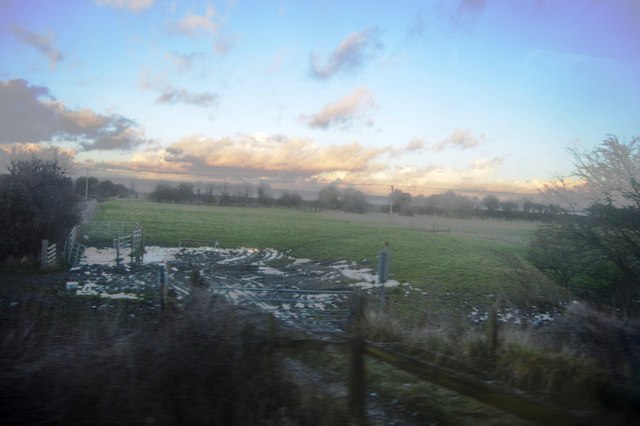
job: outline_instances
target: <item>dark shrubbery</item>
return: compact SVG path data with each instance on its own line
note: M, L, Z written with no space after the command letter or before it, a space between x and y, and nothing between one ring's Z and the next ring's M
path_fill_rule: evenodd
M20 300L15 316L4 314L0 339L0 396L2 400L0 418L1 424L76 424L109 425L115 424L196 425L321 424L322 415L312 414L301 407L299 390L283 378L284 374L273 353L273 347L264 333L238 310L221 303L214 303L205 310L186 311L154 321L155 314L141 316L132 304L120 303L108 309L91 309L91 303L83 305L78 300L52 301L42 297L35 300Z
M12 161L8 169L8 173L0 176L0 227L2 234L0 241L0 260L9 257L36 256L39 250L42 238L57 242L61 242L69 229L77 222L77 213L76 209L78 198L74 193L72 180L67 177L64 168L55 160L49 161L33 158L29 160Z

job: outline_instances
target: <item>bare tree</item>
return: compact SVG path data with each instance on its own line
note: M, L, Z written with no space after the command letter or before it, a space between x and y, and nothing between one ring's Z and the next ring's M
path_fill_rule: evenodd
M611 135L599 147L590 152L572 151L576 168L573 176L581 180L575 188L568 188L564 182L548 188L555 195L561 194L572 202L559 221L539 229L533 239L532 258L540 268L561 279L560 283L571 288L583 296L614 305L627 314L639 315L640 278L640 139L636 137L628 143L623 143ZM576 215L576 207L581 203L591 203L584 207Z
M566 209L577 212L585 209L596 203L609 203L617 207L621 207L635 203L626 195L635 192L634 182L640 182L640 137L636 136L629 143L622 142L615 136L608 136L601 145L591 151L584 151L573 149L569 151L574 160L575 169L572 175L559 177L555 182L545 186L544 194L553 202L559 204Z

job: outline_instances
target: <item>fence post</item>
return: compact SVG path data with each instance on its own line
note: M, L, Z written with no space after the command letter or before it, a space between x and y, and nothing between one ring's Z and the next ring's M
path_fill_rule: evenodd
M41 249L41 268L43 269L47 269L48 267L48 240L42 240Z
M378 273L379 295L379 299L380 311L384 312L386 308L386 297L384 284L387 280L387 278L389 267L389 243L385 241L383 250L379 253L378 258Z
M158 284L160 295L160 305L161 313L164 313L166 308L166 292L167 294L166 287L167 281L166 266L163 264L161 264L158 273Z
M363 293L353 290L353 291L350 297L349 315L348 320L348 325L352 330L356 329L361 325L365 318L367 306L367 300Z
M351 424L356 425L365 425L365 377L364 354L364 338L360 335L352 336L350 347L349 361L348 394L348 410Z
M116 239L116 267L119 267L120 265L120 235L118 232Z
M498 341L499 331L499 324L497 316L497 310L495 305L490 308L487 324L487 329L488 339L491 351L494 355L498 348L499 340Z

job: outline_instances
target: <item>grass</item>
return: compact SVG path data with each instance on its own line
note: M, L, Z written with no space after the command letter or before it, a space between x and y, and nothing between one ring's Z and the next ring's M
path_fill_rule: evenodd
M530 223L446 219L452 230L445 233L431 232L436 218L405 218L394 216L323 213L294 210L259 208L245 208L171 204L124 200L112 200L99 205L97 221L138 221L143 224L147 245L177 246L180 239L218 240L221 247L231 248L240 247L273 248L287 252L296 257L317 260L345 260L363 263L375 269L376 258L385 241L389 242L391 250L390 279L409 283L429 294L408 298L400 294L392 294L394 309L419 317L424 309L444 312L469 308L473 305L487 306L499 295L504 295L515 303L531 302L522 298L522 271L530 271L537 283L534 295L528 289L524 297L540 304L554 286L542 274L537 274L525 259L526 247L523 243L534 228Z

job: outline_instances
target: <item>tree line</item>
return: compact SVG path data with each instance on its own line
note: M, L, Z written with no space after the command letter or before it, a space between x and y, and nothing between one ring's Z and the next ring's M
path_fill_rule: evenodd
M269 185L263 182L256 186L251 184L233 185L226 183L220 183L196 184L183 182L174 186L166 183L157 184L154 190L149 194L149 198L154 201L163 202L188 203L199 203L226 206L257 207L272 207L303 208L304 201L300 194L283 190L277 198Z
M175 184L159 183L149 195L150 200L161 202L188 203L200 203L226 206L306 208L316 210L334 210L354 213L389 212L410 216L415 215L432 215L464 219L473 217L507 219L536 220L550 220L562 210L556 205L540 203L525 198L518 200L501 200L491 193L482 198L466 196L450 191L428 196L414 196L397 188L389 196L389 204L377 205L369 203L367 197L362 191L351 188L342 189L335 185L328 185L320 189L315 200L305 200L296 192L282 191L276 198L275 191L265 182L256 185L248 184L209 183L205 184L200 182L196 184L185 182Z
M117 184L108 179L100 181L95 177L91 176L89 177L79 177L75 180L74 189L76 194L82 197L90 197L98 199L119 198L126 198L136 194L134 193L136 192L122 184Z

